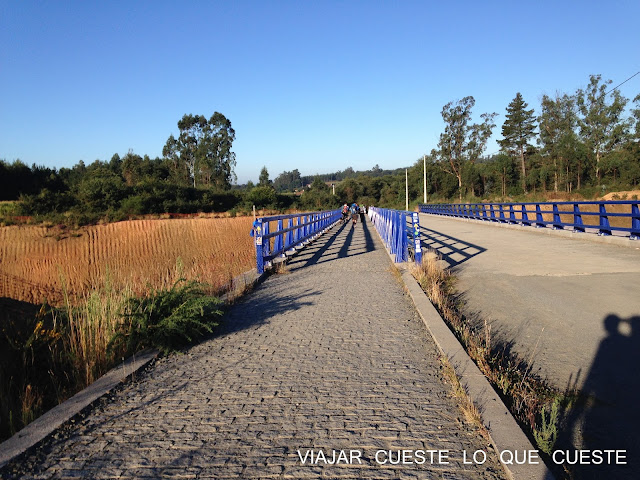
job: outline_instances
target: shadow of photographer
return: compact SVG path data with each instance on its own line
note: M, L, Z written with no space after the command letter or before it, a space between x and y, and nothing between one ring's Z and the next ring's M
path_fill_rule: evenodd
M617 464L613 455L611 462L606 462L607 454L602 455L606 461L596 464L599 460L591 456L587 463L581 464L579 460L575 465L568 466L575 479L628 478L637 478L640 471L640 416L637 411L637 400L640 395L640 377L638 373L640 366L640 315L624 319L610 313L602 322L607 335L601 342L593 362L581 389L581 398L568 414L565 425L556 445L556 449L574 448L592 451L597 450L603 451L612 450L623 451L624 459L620 457Z

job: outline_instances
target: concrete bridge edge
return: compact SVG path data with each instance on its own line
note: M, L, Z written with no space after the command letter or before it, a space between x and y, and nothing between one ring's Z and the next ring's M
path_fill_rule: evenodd
M0 468L10 461L34 447L51 435L85 409L90 407L98 400L129 379L155 359L159 352L155 350L145 350L127 359L120 365L113 368L93 383L70 398L45 413L19 431L11 437L0 444Z

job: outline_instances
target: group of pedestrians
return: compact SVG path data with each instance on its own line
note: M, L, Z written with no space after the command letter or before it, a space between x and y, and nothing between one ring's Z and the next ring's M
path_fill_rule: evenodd
M366 213L366 207L363 205L358 205L355 201L350 207L346 202L342 208L342 220L343 224L347 222L350 215L352 222L352 228L354 228L357 222L358 216L359 214L363 223L364 221L364 216Z

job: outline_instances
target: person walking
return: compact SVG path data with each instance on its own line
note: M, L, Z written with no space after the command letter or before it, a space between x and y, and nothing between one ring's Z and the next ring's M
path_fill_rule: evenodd
M359 208L356 202L355 202L351 205L350 209L352 220L352 228L354 228L357 222L358 212L359 212Z

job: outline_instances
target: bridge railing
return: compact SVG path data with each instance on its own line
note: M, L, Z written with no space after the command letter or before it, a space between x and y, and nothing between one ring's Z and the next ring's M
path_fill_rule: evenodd
M501 223L519 224L524 226L547 227L558 229L573 228L573 232L594 232L600 235L611 235L615 232L627 235L633 240L640 240L640 201L586 201L582 202L538 202L516 203L484 203L462 204L419 204L420 212L425 213L482 220Z
M256 264L258 273L263 273L265 266L270 265L273 259L283 255L288 251L301 244L310 240L338 221L341 217L341 210L336 210L309 212L294 214L264 217L257 218L254 222L252 232L255 241L256 253Z
M411 256L416 263L421 263L422 259L422 251L420 243L420 229L418 213L400 210L396 210L373 207L369 207L368 211L368 215L383 241L393 257L395 262L398 263L409 261Z

